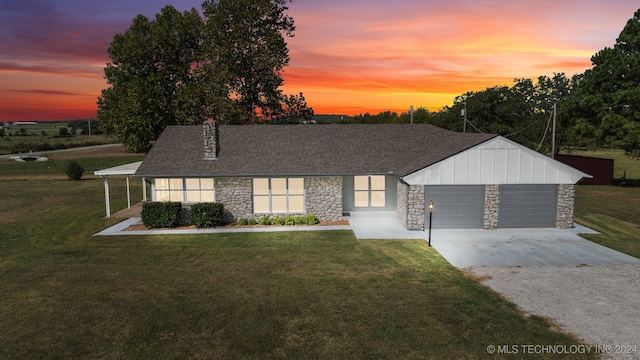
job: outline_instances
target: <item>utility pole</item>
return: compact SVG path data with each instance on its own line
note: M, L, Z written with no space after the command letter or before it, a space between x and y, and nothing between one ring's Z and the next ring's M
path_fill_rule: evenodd
M555 102L553 108L553 120L552 139L552 158L555 158L555 150L556 130L556 118L557 106L557 102Z
M467 121L466 112L467 114L466 100L464 103L464 107L462 111L461 110L461 115L463 118L463 133L466 133L466 125Z

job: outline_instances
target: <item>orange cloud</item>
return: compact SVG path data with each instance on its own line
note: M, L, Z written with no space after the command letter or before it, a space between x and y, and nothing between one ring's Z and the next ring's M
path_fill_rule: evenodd
M536 2L477 0L400 0L383 2L358 0L345 2L336 0L310 1L299 0L289 4L289 14L296 20L296 37L287 39L291 61L283 74L286 93L303 92L309 105L319 113L342 113L350 115L367 112L374 113L387 110L406 111L409 105L422 106L434 110L451 104L455 96L493 86L512 84L513 78L530 78L562 72L570 76L591 67L590 56L605 46L611 46L627 21L638 7L635 0L606 1L542 0ZM114 19L100 17L108 10L147 5L117 0L99 5L101 9L83 15L80 8L95 9L90 1L65 10L65 2L42 0L43 6L35 8L23 2L0 6L0 116L0 120L56 119L95 116L97 95L107 86L101 70L107 61L106 51L115 33L124 31L139 10ZM159 11L161 7L143 10L148 17Z

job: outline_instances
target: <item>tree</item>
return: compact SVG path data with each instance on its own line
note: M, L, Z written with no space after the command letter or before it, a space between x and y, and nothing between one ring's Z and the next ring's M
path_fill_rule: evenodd
M496 86L477 92L469 92L455 98L453 107L447 109L446 120L440 122L449 124L448 128L457 131L463 131L463 119L460 115L462 110L466 108L466 116L468 120L466 131L473 132L494 133L509 137L532 148L534 142L520 130L525 127L530 109L523 94L506 86Z
M556 144L570 145L572 140L571 135L574 123L566 111L567 101L575 90L578 77L567 78L564 73L554 73L554 77L539 76L536 83L529 79L516 79L512 91L518 93L527 104L527 110L523 115L522 134L530 137L529 142L538 141L535 148L544 151L550 150L550 141L541 141L551 138L550 122L553 115L552 110L555 104L558 111L556 129ZM554 150L559 151L559 146Z
M198 76L199 66L203 59L200 49L204 24L198 12L194 9L181 13L171 6L165 6L153 21L141 15L137 16L128 30L123 34L116 34L109 49L109 55L112 62L105 67L105 77L110 87L104 90L98 100L98 119L101 130L111 137L120 140L128 150L134 152L142 152L147 151L167 125L196 123L203 118L205 101L211 90L202 88L201 80Z
M124 144L128 151L147 152L167 125L198 124L209 113L214 113L219 122L226 124L251 124L257 121L291 117L293 108L304 117L313 112L302 96L285 96L279 88L283 83L281 71L290 62L285 37L294 35L293 19L285 14L287 0L207 0L202 4L203 16L194 9L182 13L167 5L152 21L141 15L136 17L127 32L115 35L108 52L111 60L104 69L108 87L98 99L98 120L101 131Z
M311 120L314 115L313 109L308 106L303 93L299 93L299 95L290 95L288 96L284 95L282 101L282 108L278 115L272 120L277 123L294 124Z
M227 98L233 102L232 118L228 118L226 122L248 124L256 122L259 117L267 118L279 116L282 109L282 92L279 88L284 83L280 73L289 62L289 55L285 37L293 37L295 28L293 18L285 14L287 0L206 0L202 5L204 15L207 19L204 49L209 56L212 72L226 76ZM229 108L215 112L223 114L230 113ZM217 111L216 104L212 104Z
M578 90L576 96L573 100L576 119L575 135L585 145L624 148L628 153L640 150L640 104L638 100L640 96L640 9L627 23L612 48L606 47L591 57L593 68L586 71L578 84Z
M552 77L540 76L535 80L523 78L515 79L513 87L503 86L497 86L488 88L482 91L466 93L455 98L453 106L445 108L433 116L431 122L440 127L455 131L462 131L464 121L461 113L465 108L468 121L465 131L474 132L496 133L532 148L543 152L549 150L551 146L549 122L554 104L558 103L560 108L575 89L576 77L569 79L562 73L557 73ZM558 121L558 138L568 138L564 135L569 132L572 126L568 118L564 118L563 122Z

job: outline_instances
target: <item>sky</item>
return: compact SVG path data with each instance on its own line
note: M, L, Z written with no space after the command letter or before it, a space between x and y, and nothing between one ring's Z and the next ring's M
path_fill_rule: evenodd
M385 111L406 112L410 105L435 111L452 104L455 97L470 91L480 91L493 86L512 85L515 78L530 78L562 72L570 76L591 68L590 57L605 47L611 47L629 19L640 6L636 0L368 0L293 0L287 13L295 19L295 37L287 39L291 61L283 73L285 93L296 94L302 92L316 114L337 114L352 115ZM103 69L109 61L107 50L115 34L125 32L138 13L153 19L165 5L170 4L180 11L200 8L201 0L0 0L0 121L58 120L96 117L97 98L106 86Z

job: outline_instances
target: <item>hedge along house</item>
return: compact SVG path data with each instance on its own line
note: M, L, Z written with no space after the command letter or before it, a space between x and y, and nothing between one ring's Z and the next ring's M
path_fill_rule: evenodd
M433 222L434 228L572 227L575 183L588 175L497 135L453 132L425 124L229 126L219 126L213 121L206 121L203 126L170 126L166 128L136 171L135 176L145 178L150 182L152 201L179 201L187 206L199 202L219 202L225 205L227 220L258 218L265 215L314 214L322 221L335 221L352 212L365 211L394 211L409 229L424 229L429 200L435 203Z

